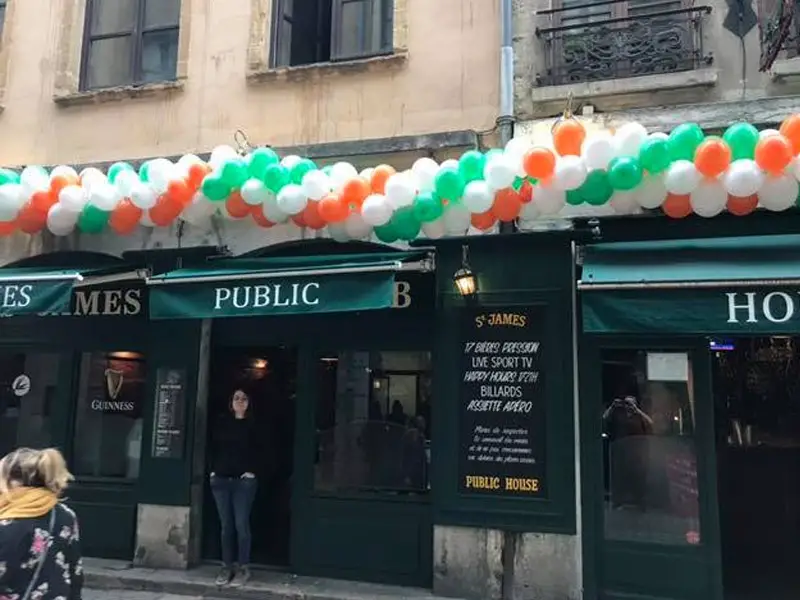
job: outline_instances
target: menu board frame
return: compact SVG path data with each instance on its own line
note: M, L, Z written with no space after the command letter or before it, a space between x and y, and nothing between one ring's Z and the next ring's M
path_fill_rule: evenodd
M459 378L458 492L462 495L476 495L510 499L531 498L548 500L547 457L547 422L548 412L545 376L546 364L545 348L547 339L546 306L533 304L525 306L471 308L464 310L461 325Z
M155 401L151 452L152 458L176 459L183 460L186 433L185 429L187 369L160 366L156 373Z

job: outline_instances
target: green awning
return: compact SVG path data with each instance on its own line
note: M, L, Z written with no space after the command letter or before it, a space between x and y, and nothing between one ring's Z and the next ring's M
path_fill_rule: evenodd
M790 333L800 332L800 235L596 244L585 248L582 279L579 283L584 331L591 333L683 333L707 334Z
M150 287L150 315L152 319L205 318L346 312L384 309L392 306L395 292L394 285L396 273L403 271L429 271L434 268L431 252L421 250L392 253L285 257L279 258L237 258L214 260L197 269L181 269L148 278L147 282Z

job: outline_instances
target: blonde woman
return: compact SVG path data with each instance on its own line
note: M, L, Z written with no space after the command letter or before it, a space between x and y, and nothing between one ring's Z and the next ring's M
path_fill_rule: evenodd
M12 452L0 460L0 600L81 600L83 580L77 518L73 511L58 500L72 478L61 453L54 449L37 450L22 448Z

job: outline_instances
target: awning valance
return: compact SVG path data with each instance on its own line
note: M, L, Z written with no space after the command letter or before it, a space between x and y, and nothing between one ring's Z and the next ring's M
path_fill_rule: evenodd
M434 268L433 256L428 250L393 253L301 256L272 258L237 258L214 260L201 268L181 269L151 277L147 282L150 287L150 316L154 319L237 317L363 311L389 308L393 305L395 274L404 271L430 271Z
M800 235L598 244L586 247L581 280L578 285L581 296L584 331L591 333L694 333L713 334L800 332Z

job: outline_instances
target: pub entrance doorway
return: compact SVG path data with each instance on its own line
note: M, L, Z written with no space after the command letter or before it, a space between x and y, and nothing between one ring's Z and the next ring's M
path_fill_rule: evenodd
M253 419L261 435L259 442L261 449L256 461L258 486L251 516L252 544L252 561L257 564L286 567L290 560L292 478L294 459L294 426L296 401L297 353L295 349L282 346L245 348L222 348L212 353L210 371L209 397L208 458L210 462L212 453L222 451L213 445L213 432L228 410L232 394L238 389L248 392ZM215 560L220 558L220 537L219 521L210 488L206 484L205 499L203 545L205 558Z

